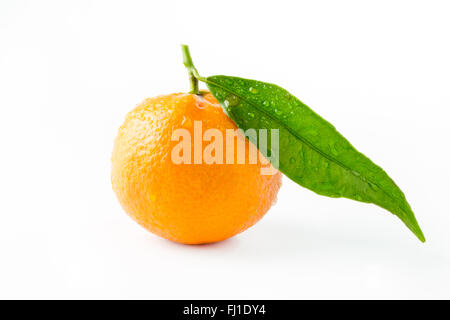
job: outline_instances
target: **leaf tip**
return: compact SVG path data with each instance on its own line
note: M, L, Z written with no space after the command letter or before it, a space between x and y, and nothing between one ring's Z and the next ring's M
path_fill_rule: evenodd
M426 239L417 221L413 215L411 218L407 219L406 220L402 219L405 224L414 234L422 243L426 242Z
M424 243L426 242L426 239L424 235L420 229L419 227L419 231L420 232L416 233L416 235L421 242Z

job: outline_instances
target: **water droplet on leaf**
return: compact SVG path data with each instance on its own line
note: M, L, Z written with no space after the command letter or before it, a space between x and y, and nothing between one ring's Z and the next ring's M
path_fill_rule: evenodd
M318 135L318 131L314 130L315 129L311 129L307 131L306 134L314 136L317 136Z
M224 102L227 108L228 107L232 107L237 106L240 102L240 98L232 94L228 96Z
M372 183L368 183L370 188L374 191L378 191L379 189L377 185L376 187L376 185Z
M336 148L336 145L334 144L329 144L330 149L331 153L335 156L337 156L339 153Z

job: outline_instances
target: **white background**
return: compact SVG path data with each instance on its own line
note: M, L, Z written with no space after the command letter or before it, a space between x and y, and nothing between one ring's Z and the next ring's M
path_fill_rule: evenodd
M448 1L142 1L0 1L0 144L0 298L236 298L274 299L329 298L450 298L449 128L450 104L450 6ZM404 191L428 240L422 245L396 217L377 207L348 200L321 197L284 178L278 201L262 221L246 232L221 243L199 246L183 246L154 236L135 224L121 209L110 187L110 157L113 139L127 112L146 97L188 90L188 82L178 45L188 43L201 75L226 74L273 82L286 88L336 126L356 147L385 169Z

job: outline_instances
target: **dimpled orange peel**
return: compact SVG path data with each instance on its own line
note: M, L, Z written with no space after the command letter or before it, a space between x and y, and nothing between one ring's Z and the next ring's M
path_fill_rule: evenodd
M171 138L175 129L185 129L194 137L195 123L201 122L203 132L213 128L219 130L225 138L227 129L238 129L224 112L215 98L208 92L197 93L177 93L146 99L127 115L115 139L112 155L112 187L123 209L137 222L152 233L173 241L186 244L200 244L220 241L233 236L249 228L262 218L274 202L281 184L281 174L277 171L270 175L261 174L261 168L268 165L259 161L251 165L248 156L255 151L261 156L255 146L242 136L237 137L245 142L245 163L220 164L216 163L175 163L171 157L174 147L180 142ZM195 152L193 142L190 147L192 158ZM203 143L202 152L209 144Z

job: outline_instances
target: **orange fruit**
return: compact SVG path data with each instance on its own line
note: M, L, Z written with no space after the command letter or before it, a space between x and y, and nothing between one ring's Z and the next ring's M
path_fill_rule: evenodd
M153 233L170 240L187 244L199 244L220 241L240 233L256 223L268 210L274 202L281 184L281 174L277 171L272 175L261 175L261 169L264 165L259 161L255 164L249 164L248 156L255 146L241 135L237 139L245 139L245 164L174 163L171 158L172 149L180 142L172 139L173 131L179 128L187 129L194 138L194 121L201 121L203 132L210 128L219 129L225 138L225 129L237 129L235 125L223 111L216 99L209 92L202 95L177 93L147 99L128 114L116 137L112 155L112 187L123 209L138 223ZM203 149L209 144L204 142ZM190 154L194 155L194 146Z

